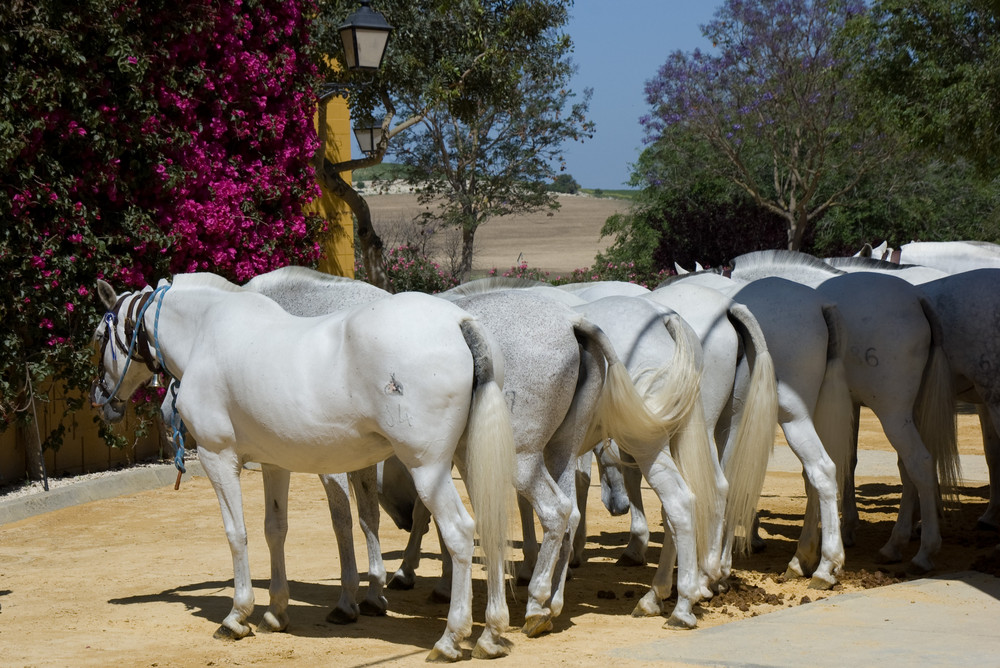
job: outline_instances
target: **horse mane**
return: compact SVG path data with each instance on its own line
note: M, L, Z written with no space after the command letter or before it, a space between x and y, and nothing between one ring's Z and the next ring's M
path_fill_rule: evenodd
M443 296L467 297L507 289L517 289L544 286L548 286L548 283L529 279L502 277L490 277L474 280L461 284L441 294Z
M286 266L266 273L258 275L249 280L244 286L259 291L278 285L286 288L289 283L306 284L312 285L355 282L355 279L329 274L301 266Z
M782 267L793 268L811 268L832 275L837 275L845 272L811 255L797 251L793 251L781 249L772 249L752 252L741 255L732 260L732 266L744 272L760 268Z
M192 288L193 287L207 287L223 291L232 292L238 292L243 290L242 286L233 283L220 275L208 272L197 272L193 273L176 274L172 277L171 284L176 287Z
M835 268L850 267L869 270L892 271L899 271L918 266L907 264L898 264L891 262L863 256L857 257L846 257L826 258L825 262Z
M656 289L662 288L672 284L677 283L694 276L707 274L724 275L722 267L714 267L716 268L704 269L699 271L689 272L685 274L674 274L667 277L660 282L656 287Z

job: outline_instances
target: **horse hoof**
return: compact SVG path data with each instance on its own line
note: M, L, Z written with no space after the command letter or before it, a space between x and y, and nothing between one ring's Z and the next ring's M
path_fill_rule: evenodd
M432 649L426 658L426 662L443 663L448 663L458 661L461 657L461 652L455 647L441 647L439 642Z
M366 599L360 603L359 610L362 615L374 617L383 616L387 615L387 601L384 597L380 597L378 604Z
M408 591L413 589L415 585L415 582L402 577L398 577L394 575L386 585L388 589L398 591Z
M444 593L437 590L432 590L428 597L428 601L434 603L445 604L449 604L451 600L450 597L450 593Z
M933 564L929 562L925 564L917 563L916 558L910 561L905 569L907 574L913 576L923 576L933 570Z
M692 614L680 615L674 612L668 619L662 628L692 629L695 628L697 621L696 617Z
M472 657L476 659L491 659L504 657L510 654L513 644L510 640L501 637L496 640L490 640L480 637L472 653Z
M212 635L214 639L226 641L234 641L239 640L245 637L254 635L250 628L246 626L246 632L241 633L234 630L227 626L223 625Z
M337 625L344 625L358 622L358 615L352 611L353 612L347 612L340 608L334 608L326 617L327 622Z
M837 583L836 578L829 580L817 575L813 575L808 586L809 589L824 590L831 590Z
M751 539L751 553L756 554L762 552L767 549L767 543L763 539L758 536L756 536Z
M794 580L800 578L804 577L804 574L800 572L796 569L791 566L788 566L782 577L786 581Z
M640 559L629 553L623 553L616 562L616 566L630 567L639 566L645 566L645 559Z
M725 594L730 590L731 586L730 582L728 577L724 577L716 582L713 586L715 590L716 594Z
M531 638L535 638L549 632L553 629L553 624L550 616L538 615L526 618L524 626L522 628L522 633Z
M884 553L880 550L875 556L874 561L878 564L891 564L898 563L902 561L901 557L894 555L888 555Z
M286 631L288 624L287 616L279 620L280 619L269 611L265 613L261 622L257 628L257 632L265 634L270 633L277 633Z

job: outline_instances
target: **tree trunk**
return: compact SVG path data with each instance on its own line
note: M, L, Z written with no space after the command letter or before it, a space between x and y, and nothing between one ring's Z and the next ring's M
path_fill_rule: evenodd
M384 251L384 244L373 227L370 209L365 199L343 179L340 173L334 170L331 161L325 160L322 175L324 184L329 191L344 201L352 211L356 220L358 241L361 247L362 260L369 283L388 291L390 290Z
M17 428L18 440L25 447L26 472L29 480L41 480L45 489L48 490L47 474L42 446L39 439L37 425L32 417L30 421L26 420L17 420Z
M459 269L459 275L460 281L464 283L470 279L472 268L474 243L474 239L476 227L473 225L463 225L462 232L462 244L461 257Z

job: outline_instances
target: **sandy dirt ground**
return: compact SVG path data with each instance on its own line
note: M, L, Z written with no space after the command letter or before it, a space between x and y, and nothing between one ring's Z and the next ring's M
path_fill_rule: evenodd
M194 477L177 491L167 488L90 503L0 526L0 666L185 666L276 665L296 660L300 665L420 665L445 626L446 606L427 600L440 567L436 537L427 535L416 588L410 592L389 591L389 614L341 627L324 620L339 595L339 564L322 487L315 476L295 474L292 478L287 563L291 586L291 624L286 634L259 634L233 643L211 637L232 605L232 565L214 494L206 478ZM532 640L517 632L524 615L525 587L510 587L512 660L518 665L607 666L607 651L686 632L663 628L664 618L632 618L630 613L652 579L663 528L655 521L648 566L623 568L614 564L627 539L627 517L611 517L600 504L599 487L591 486L586 564L574 571L567 585L567 604L552 633ZM784 581L782 575L797 538L804 506L803 482L799 473L770 472L759 506L767 547L763 552L735 561L734 590L695 608L702 628L908 578L902 565L878 565L874 554L888 536L900 489L897 478L858 478L862 525L856 546L848 549L842 584L827 593L809 589L805 580ZM944 526L944 546L936 560L939 574L971 569L991 556L998 536L977 532L974 522L985 506L986 486L963 487L960 510L949 513ZM267 603L268 555L264 540L261 475L248 469L242 477L257 608L251 620L255 627ZM396 568L407 537L384 517L380 532L387 569ZM960 415L962 450L975 452L981 441L974 415ZM476 568L474 636L481 630L485 589L481 570ZM864 414L862 438L867 447L887 448L870 414ZM356 533L360 561L366 569L363 535ZM643 489L648 510L657 506L650 489Z

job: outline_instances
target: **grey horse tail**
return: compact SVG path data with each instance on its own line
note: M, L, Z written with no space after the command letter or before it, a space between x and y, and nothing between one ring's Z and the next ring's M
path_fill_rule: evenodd
M460 325L461 331L472 355L474 367L473 371L474 381L474 389L483 387L491 382L495 381L495 373L491 348L482 325L478 320L469 318L461 321Z
M580 316L573 324L574 334L586 351L594 357L603 357L608 367L615 363L621 363L612 343L604 331L599 326ZM601 366L601 374L605 373L605 367Z
M931 346L917 401L916 419L918 431L935 460L941 494L950 500L956 499L956 490L961 481L961 468L957 445L957 428L955 420L955 395L951 370L943 348L943 328L940 318L927 297L920 295L919 302L931 331Z
M822 313L827 325L829 340L827 350L827 360L840 359L845 359L846 355L848 339L843 320L838 308L833 304L824 304L822 308Z
M730 306L727 313L731 323L737 330L744 344L744 348L750 367L753 368L758 352L767 350L767 344L759 324L755 317L745 305L733 302Z

